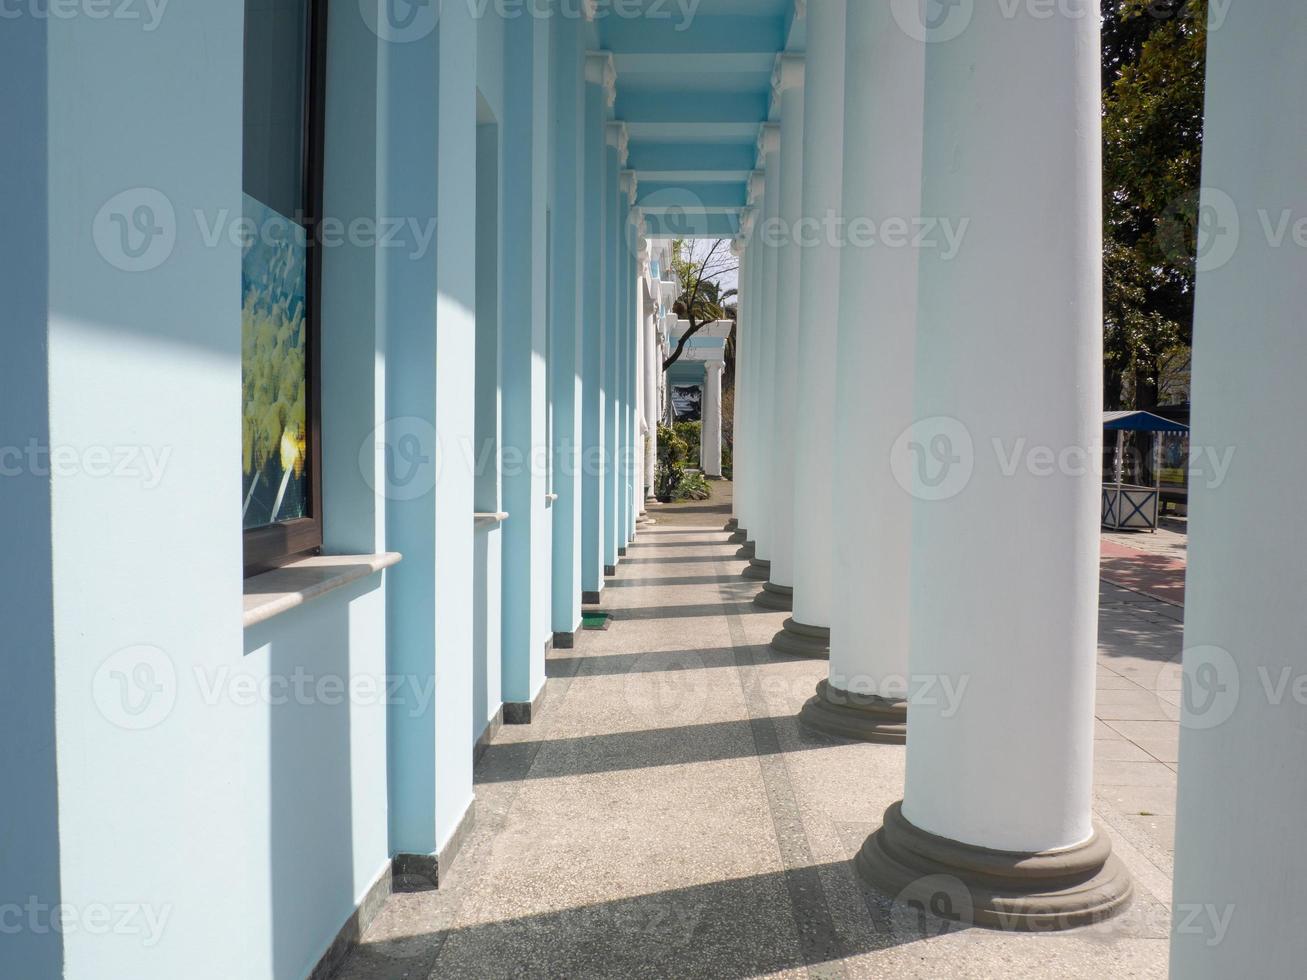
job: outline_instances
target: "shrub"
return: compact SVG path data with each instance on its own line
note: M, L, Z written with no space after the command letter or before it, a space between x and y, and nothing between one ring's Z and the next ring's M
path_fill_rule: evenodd
M711 487L707 479L699 472L688 472L684 474L676 491L675 500L708 500L711 496Z
M659 424L658 431L658 441L657 464L655 475L655 496L660 502L669 503L676 499L676 494L684 477L684 466L688 453L688 446L674 429Z
M701 456L702 421L677 421L674 426L676 434L686 445L686 465L693 467L700 466Z

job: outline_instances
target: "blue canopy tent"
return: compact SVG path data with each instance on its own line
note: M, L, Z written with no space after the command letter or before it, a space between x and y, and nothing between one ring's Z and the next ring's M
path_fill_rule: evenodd
M1134 529L1155 531L1157 527L1161 494L1160 469L1158 462L1159 435L1163 433L1188 433L1189 426L1146 411L1112 411L1104 413L1104 430L1118 434L1112 483L1104 483L1102 503L1102 526L1113 529ZM1152 434L1152 455L1155 486L1151 488L1124 484L1123 479L1124 441L1126 432L1147 432Z

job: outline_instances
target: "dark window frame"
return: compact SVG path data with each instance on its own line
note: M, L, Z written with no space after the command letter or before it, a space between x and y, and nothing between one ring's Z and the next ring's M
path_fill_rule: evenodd
M321 313L322 251L318 238L323 206L323 166L325 148L326 55L327 47L328 0L308 0L308 23L303 113L302 164L304 199L302 203L307 244L305 293L308 473L308 516L243 531L244 576L249 577L321 551L323 538L322 440L321 435Z

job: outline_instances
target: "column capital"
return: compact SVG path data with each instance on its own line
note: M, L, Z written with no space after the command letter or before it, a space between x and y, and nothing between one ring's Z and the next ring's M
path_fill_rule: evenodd
M637 197L638 185L638 178L634 170L623 170L620 175L621 187L623 193L627 196L629 204L634 208ZM622 142L619 148L619 152L624 166L628 154L627 135L626 125L622 123Z
M619 166L624 167L627 161L629 145L629 136L626 123L619 121L607 123L606 130L606 143L617 150L619 158Z
M740 218L740 240L742 247L746 246L753 233L754 226L756 222L758 214L758 209L754 206L749 206L742 210Z
M761 125L757 145L757 151L760 159L765 161L766 156L780 152L780 124L769 122ZM752 193L752 177L751 179L750 193Z
M772 90L774 98L779 98L782 93L792 88L801 88L804 84L806 59L800 55L785 53L777 54L772 76Z
M616 92L616 71L614 58L612 52L604 50L587 52L585 66L585 78L587 83L600 85L604 87L606 105L610 108L615 104Z

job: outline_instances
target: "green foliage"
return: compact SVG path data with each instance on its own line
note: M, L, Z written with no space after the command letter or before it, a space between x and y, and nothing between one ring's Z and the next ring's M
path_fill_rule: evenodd
M655 476L655 496L660 502L667 503L683 500L707 500L711 495L711 488L705 477L700 472L688 472L685 467L688 461L697 461L698 455L691 456L691 447L684 435L691 434L695 437L695 450L697 454L697 441L701 427L699 423L680 422L673 428L660 425L658 431L658 455Z
M684 467L688 454L688 446L671 427L658 425L658 438L657 461L655 473L655 496L660 502L669 503L676 499L676 494L685 476Z
M686 444L686 460L688 465L698 466L701 458L702 421L677 421L674 425L675 434Z
M680 500L708 500L711 496L711 487L707 479L699 472L688 472L683 475L682 480L678 488L675 499Z
M1105 401L1109 407L1156 405L1166 366L1191 342L1202 138L1208 0L1105 0L1103 7L1104 92L1103 96L1104 256L1104 332Z
M722 474L725 479L729 480L733 480L733 451L731 447L727 446L723 446L722 453Z

